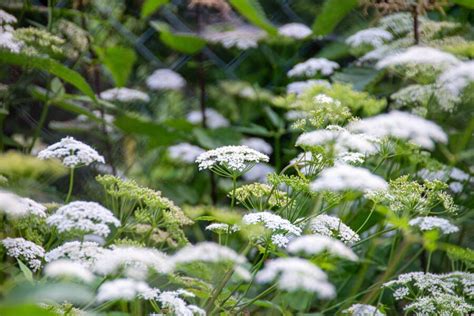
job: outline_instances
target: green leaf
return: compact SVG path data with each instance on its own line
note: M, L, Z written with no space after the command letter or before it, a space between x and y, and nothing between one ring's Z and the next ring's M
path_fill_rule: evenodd
M458 4L462 6L464 6L471 9L474 9L474 1L470 0L451 0L453 3Z
M150 22L151 26L155 28L159 33L160 40L165 44L171 48L182 53L186 54L191 55L195 54L199 52L204 48L206 44L205 40L197 36L190 33L175 33L171 32L169 25L163 22Z
M95 49L97 53L100 60L111 74L115 82L115 86L121 87L125 85L132 71L133 66L137 59L135 51L133 49L121 46L115 46L113 47L102 48L96 47Z
M18 264L20 268L20 269L25 277L29 282L33 282L33 274L31 270L20 260L17 259Z
M0 315L5 316L29 316L33 315L38 316L54 316L58 314L54 312L49 310L48 310L43 307L37 305L27 304L22 304L18 305L4 305L0 306Z
M79 104L75 103L71 101L56 99L51 99L50 101L47 95L47 91L40 87L35 86L30 89L30 94L36 99L45 102L49 100L50 103L50 104L58 107L66 111L77 114L86 116L94 121L101 122L102 120L95 115L88 109Z
M145 18L151 15L152 14L162 6L170 2L168 1L170 0L145 0L145 1L142 6L141 13L141 17L144 18Z
M144 135L150 137L151 144L154 146L165 146L170 145L174 143L178 140L186 139L182 131L170 128L164 123L162 124L158 124L147 119L142 117L131 115L126 114L120 116L115 119L114 124L125 132L127 133Z
M73 85L79 90L94 100L96 99L95 95L92 89L83 77L77 72L68 68L52 59L7 52L8 51L0 51L0 63L4 63L28 68L33 68L45 71L50 73Z
M352 67L350 66L345 68L341 71L334 74L332 78L334 81L339 82L351 84L356 90L361 91L365 90L369 86L376 82L383 77L383 72L374 68L364 67Z
M215 148L228 145L233 145L238 143L242 137L242 135L233 129L229 128L219 128L210 130L210 129L195 128L193 131L199 145L205 148Z
M343 18L354 8L355 8L358 2L357 0L326 0L323 6L321 11L316 18L313 24L312 29L316 35L326 35L332 32L332 31Z
M267 18L260 4L257 0L229 0L230 4L242 15L248 19L251 23L263 29L269 33L269 34L276 35L277 31L276 29Z

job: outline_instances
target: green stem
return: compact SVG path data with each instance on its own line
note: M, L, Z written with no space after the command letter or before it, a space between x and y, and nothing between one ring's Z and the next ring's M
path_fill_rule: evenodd
M54 2L54 1L55 0L48 0L48 21L47 28L50 33L52 29L53 16Z
M425 272L428 273L430 268L431 260L433 252L434 251L429 251L428 260L427 259L427 264Z
M48 103L47 101L42 109L42 112L41 112L39 121L34 133L33 139L28 149L28 153L32 154L31 153L42 129L44 124L45 123L49 108L49 100Z
M71 197L72 192L73 188L74 176L74 168L70 168L70 172L69 187L67 195L65 202L68 203Z
M233 209L235 205L235 200L236 184L236 177L234 177L236 176L232 177L233 187L232 191L231 204L231 209Z
M364 227L367 223L371 217L375 209L375 203L371 209L369 214L365 220L355 233L354 236L358 234Z

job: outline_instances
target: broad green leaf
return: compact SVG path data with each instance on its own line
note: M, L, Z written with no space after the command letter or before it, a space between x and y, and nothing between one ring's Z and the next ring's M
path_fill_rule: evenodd
M0 51L0 63L2 63L19 66L27 68L33 68L45 71L50 73L73 85L79 90L94 100L96 99L95 95L92 89L83 77L77 72L68 68L52 59L13 53L4 51Z
M49 101L51 105L56 106L62 109L75 114L84 115L93 120L99 122L102 120L95 115L88 109L79 104L72 101L65 100L53 99L49 100L45 89L36 86L30 89L31 95L36 99L44 102Z
M145 1L142 6L141 13L141 17L144 18L145 18L151 15L152 14L162 6L170 2L168 1L170 0L145 0Z
M465 7L472 9L474 9L474 1L472 0L451 0L453 3L458 4Z
M321 12L317 16L313 24L312 29L316 35L326 35L332 32L332 31L341 20L354 8L355 8L358 2L357 0L327 0L323 5Z
M4 305L0 306L0 315L5 316L32 316L30 315L39 316L54 316L58 314L54 312L49 310L48 310L43 307L37 305L29 304L21 304L17 305Z
M155 28L159 33L160 40L165 44L171 48L175 50L186 54L191 55L195 54L199 52L204 48L206 44L205 40L193 34L189 33L175 33L171 32L169 25L163 22L150 22L151 26Z
M269 34L276 35L277 31L276 29L267 18L260 4L257 0L230 0L231 5L242 15L248 19L251 23L263 29L269 33Z
M121 46L116 46L112 47L102 48L96 47L95 49L98 55L100 60L111 74L115 82L115 85L119 87L126 85L128 79L132 71L133 66L137 59L135 51L133 49Z
M33 282L33 274L31 270L20 260L17 260L18 264L20 268L20 269L25 277L29 282Z

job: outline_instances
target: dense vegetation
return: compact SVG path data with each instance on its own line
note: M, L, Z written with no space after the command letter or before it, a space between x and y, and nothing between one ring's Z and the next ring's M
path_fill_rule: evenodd
M5 0L0 5L0 315L414 315L466 315L474 312L473 236L474 132L474 2L467 0L328 0L324 1L204 0L177 1L155 0L107 0L29 1Z

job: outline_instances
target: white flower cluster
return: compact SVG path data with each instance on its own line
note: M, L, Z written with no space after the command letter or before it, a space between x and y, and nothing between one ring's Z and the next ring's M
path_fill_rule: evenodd
M311 220L310 225L310 230L315 234L341 239L345 243L349 245L360 241L360 237L348 226L342 222L338 217L330 216L325 214L321 214Z
M150 98L147 94L141 91L128 88L123 87L119 88L115 88L104 91L100 93L100 98L104 100L110 101L129 102L134 102L138 101L145 102L149 102Z
M165 254L157 250L149 248L144 248L128 246L117 246L110 249L105 250L102 254L98 256L94 264L94 270L101 275L109 275L117 273L123 270L126 277L137 279L145 279L150 269L163 274L170 272L173 268L171 261Z
M19 218L31 215L44 218L46 215L46 207L39 203L31 199L27 198L23 198L13 193L5 191L0 190L0 211L4 212L8 216L12 218Z
M444 92L448 94L453 102L459 102L462 95L463 91L466 87L474 82L474 61L470 61L466 62L460 63L448 69L440 75L437 81L436 85L441 88Z
M216 233L223 234L232 233L236 232L240 230L240 227L237 225L233 225L231 226L227 224L223 223L213 223L211 224L207 225L205 229Z
M354 48L364 45L369 45L374 48L382 46L384 42L389 41L393 39L393 37L391 33L381 28L369 28L360 31L352 35L346 39L346 43Z
M206 121L206 126L209 128L214 129L218 128L227 127L230 125L229 121L217 111L211 108L206 108L204 113ZM187 121L193 124L201 124L203 120L202 113L201 111L193 111L188 113L186 117Z
M234 47L241 50L246 50L252 48L258 47L258 41L262 39L266 36L265 32L257 28L251 26L247 26L243 25L235 28L231 30L219 32L213 31L207 31L202 35L205 39L213 43L219 43L226 48L230 48Z
M343 191L352 190L357 191L378 190L387 188L388 186L387 182L382 177L373 174L368 170L363 168L342 164L337 165L323 170L317 179L310 184L310 189L313 191Z
M269 260L265 265L265 267L256 274L256 281L263 284L276 281L279 289L290 292L299 291L299 290L312 293L317 293L320 298L325 299L333 298L335 295L335 289L333 285L327 281L327 276L324 272L309 261L298 258L279 258L277 259Z
M146 83L149 88L153 90L181 90L186 85L186 81L181 75L174 71L170 69L159 69L151 73L153 74L146 78Z
M79 231L83 233L90 233L105 237L110 233L110 229L108 225L112 225L116 227L120 227L120 221L106 208L95 202L75 201L60 207L55 213L48 217L46 221L50 226L54 226L61 233L73 231Z
M418 116L409 113L398 111L393 111L387 114L382 114L353 122L348 125L348 130L354 132L359 132L381 138L390 136L391 137L407 140L424 148L431 149L435 148L435 142L446 143L448 139L443 129L433 122L424 119Z
M398 12L384 17L380 19L379 23L380 27L381 27L397 35L401 35L410 32L413 28L413 19L410 13L404 12ZM424 20L420 18L421 22Z
M241 141L240 144L243 145L267 155L271 155L273 151L273 149L271 145L261 138L252 137L250 138L246 138Z
M1 242L7 250L7 255L16 258L20 260L24 260L27 265L34 271L37 271L41 266L43 257L45 253L44 249L40 246L34 243L23 238L4 238Z
M444 68L455 65L460 63L459 59L451 54L444 52L434 48L421 46L413 46L402 52L390 55L384 58L377 63L376 67L380 69L390 67L408 65L418 65L420 64L431 65L439 67Z
M417 217L409 221L409 225L414 227L418 227L422 231L439 230L443 234L449 234L458 232L459 228L455 225L451 224L449 220L443 218L432 216L426 216L424 217Z
M221 167L233 172L238 172L242 173L248 170L256 164L256 163L269 161L269 157L257 151L246 146L224 146L216 149L205 152L199 156L196 160L199 166L199 170L212 169L212 168Z
M319 80L312 79L308 79L310 80L302 81L298 81L288 84L287 89L287 94L294 94L299 95L303 93L309 89L315 86L320 85L327 87L329 87L332 85L326 80L317 79Z
M317 130L301 134L296 141L296 146L309 147L332 145L335 152L338 153L343 153L351 151L357 152L366 155L375 154L378 150L378 144L381 141L376 137L364 134L356 134L338 126L330 125L325 129Z
M44 274L51 278L74 278L82 281L87 283L94 280L94 276L85 266L78 262L65 259L54 261L46 265L44 269Z
M74 241L70 241L72 242L67 242L62 245L55 248L46 253L45 258L45 262L52 262L58 260L69 260L80 263L85 266L92 267L96 260L107 250L94 242L83 241L85 242Z
M397 279L387 282L383 286L395 289L394 296L395 300L401 300L408 298L415 297L412 302L403 308L407 311L413 311L417 314L424 315L431 315L435 314L446 315L462 315L474 309L473 305L469 304L464 300L463 296L473 297L474 274L465 272L460 272L456 271L445 274L436 274L420 272L412 272L399 275Z
M342 242L333 238L322 235L305 235L291 240L287 247L288 252L293 254L297 254L302 253L309 256L314 256L326 252L337 257L343 258L352 261L357 261L358 259L357 255L347 246Z
M289 221L277 215L267 211L263 212L249 213L244 216L242 220L243 224L249 225L258 224L262 224L266 228L270 230L276 234L272 234L272 242L276 245L280 247L286 247L291 237L300 236L302 231L301 228L294 225Z
M17 20L14 16L10 14L5 11L0 9L0 50L2 48L14 53L18 53L22 50L23 43L15 38L13 32L14 30L12 24L16 24Z
M319 73L322 75L327 76L331 75L334 71L334 70L339 68L339 64L335 62L329 60L325 58L311 58L306 61L296 65L287 73L288 77L298 77L303 76L310 77L314 76Z
M156 300L160 302L162 306L168 310L168 312L178 316L191 316L196 315L201 316L205 316L206 312L202 309L195 305L188 304L179 296L194 297L194 294L188 291L184 290L178 290L174 291L167 291L156 294Z
M296 39L302 39L306 38L312 34L312 30L307 26L303 24L299 23L290 23L282 25L278 28L278 32L280 35Z
M138 296L144 293L149 293L152 289L145 282L132 279L123 278L125 279L117 279L105 282L99 287L98 292L96 298L98 302L112 301L117 300L124 300L129 301L134 299Z
M38 159L47 159L56 158L62 161L63 165L70 168L75 168L84 165L88 165L95 162L105 163L104 157L98 154L98 152L91 147L81 142L76 140L72 137L65 137L58 142L49 146L43 150L38 153Z
M361 304L354 304L347 309L343 311L344 314L348 314L351 316L382 316L386 315L381 312L375 307L371 305Z
M171 159L183 162L190 164L195 162L196 158L201 154L205 152L205 150L197 146L187 143L179 143L179 144L168 147L168 154Z
M244 256L240 255L231 249L212 242L203 242L193 245L188 245L181 249L175 254L170 258L174 264L183 264L198 261L214 263L223 262L232 262L238 265L244 264L247 260Z

